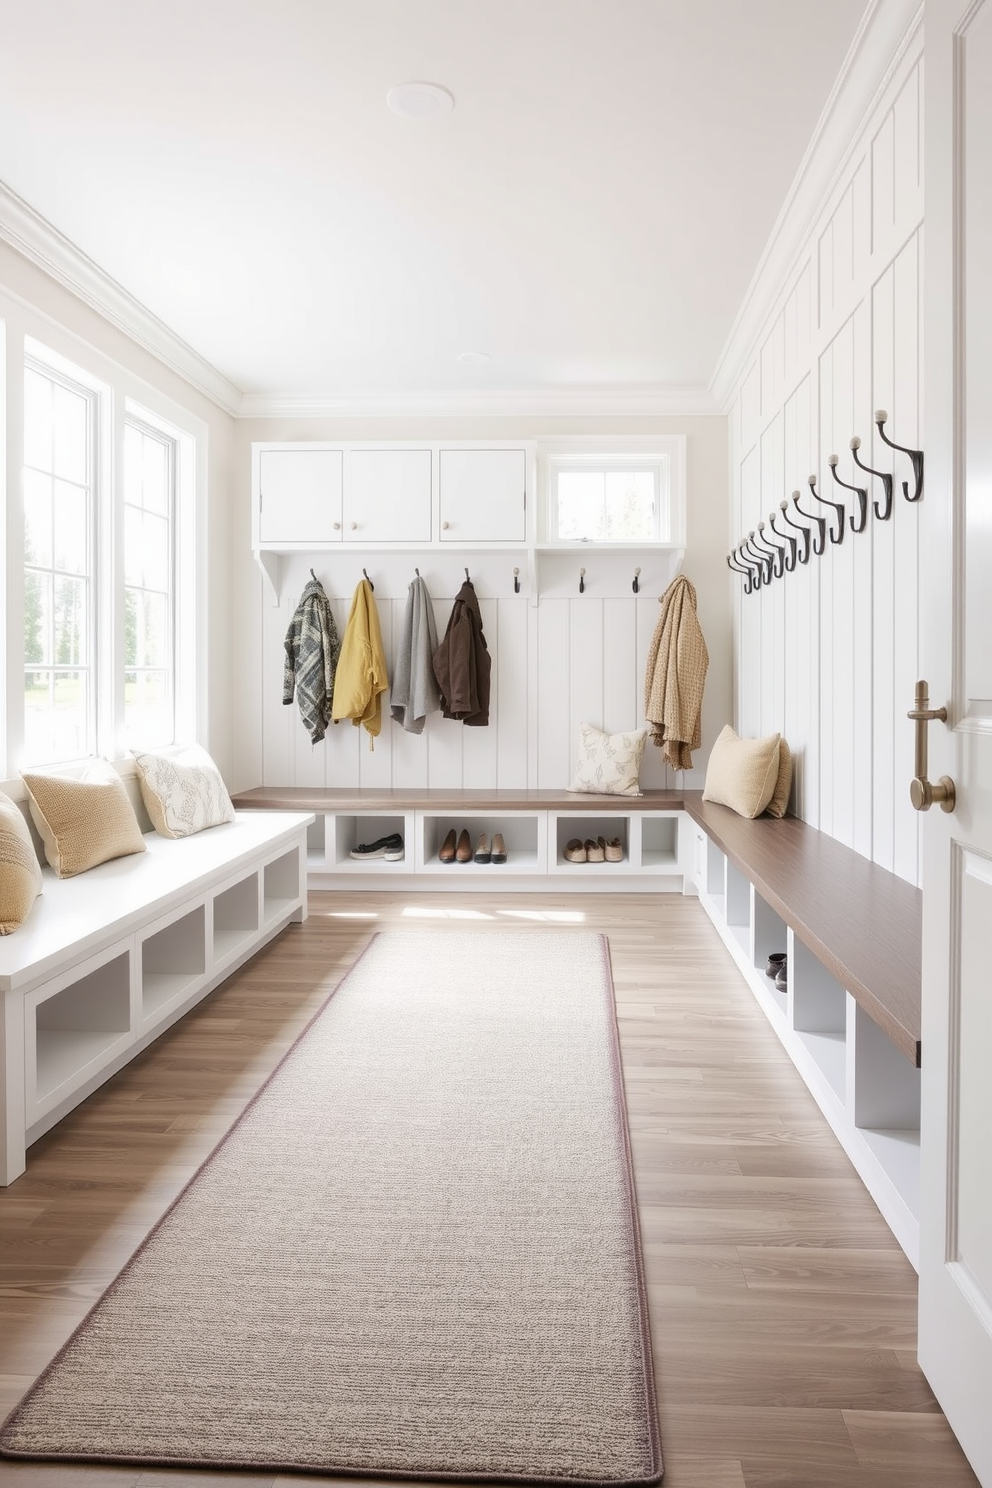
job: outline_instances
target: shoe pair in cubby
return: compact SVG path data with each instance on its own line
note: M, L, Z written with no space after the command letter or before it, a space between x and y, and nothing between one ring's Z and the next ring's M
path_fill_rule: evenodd
M504 864L507 860L507 853L504 839L501 833L494 833L491 839L487 832L481 832L473 850L471 837L467 829L458 830L452 827L447 833L438 852L438 860L443 863Z

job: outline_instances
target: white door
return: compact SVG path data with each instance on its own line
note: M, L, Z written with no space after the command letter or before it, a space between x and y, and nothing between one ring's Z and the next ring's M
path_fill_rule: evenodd
M262 449L258 455L258 539L260 545L324 543L340 541L342 537L342 487L343 455L341 450L285 449Z
M345 484L343 537L346 542L369 543L429 542L431 538L432 504L432 454L430 449L354 450L349 452Z
M523 449L475 449L471 450L441 450L439 457L439 505L441 524L440 537L442 541L457 544L488 542L505 543L524 542L526 535L526 480L527 452Z
M929 779L952 776L958 797L952 814L935 805L923 818L922 1194L919 1351L921 1365L983 1487L992 1488L992 271L992 0L927 0L925 126L925 490L921 512L922 651L931 707L947 706L948 721L930 723Z

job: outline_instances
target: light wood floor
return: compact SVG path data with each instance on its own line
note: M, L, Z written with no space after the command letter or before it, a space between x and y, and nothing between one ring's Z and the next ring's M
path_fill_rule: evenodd
M28 1173L0 1195L0 1415L16 1403L377 929L502 923L539 928L560 916L610 938L647 1268L667 1488L955 1488L976 1483L915 1361L917 1279L696 902L673 894L361 896L314 894L307 926L292 928L29 1151ZM239 1476L0 1463L0 1488L158 1488L181 1481L237 1483Z

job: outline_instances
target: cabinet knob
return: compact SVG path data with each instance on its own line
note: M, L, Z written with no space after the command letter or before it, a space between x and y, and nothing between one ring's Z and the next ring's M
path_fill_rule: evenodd
M442 522L442 530L449 530L451 523L446 520Z
M358 526L357 522L354 521L350 524L352 532L353 531L357 530Z
M333 524L333 530L340 530L341 524L340 522L336 521Z

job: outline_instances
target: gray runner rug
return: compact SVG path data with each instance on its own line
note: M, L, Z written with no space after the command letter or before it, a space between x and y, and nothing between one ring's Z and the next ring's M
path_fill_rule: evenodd
M657 1482L661 1466L647 1317L607 943L594 933L456 932L378 934L273 1074L0 1431L0 1452L8 1457L413 1478L621 1485Z

